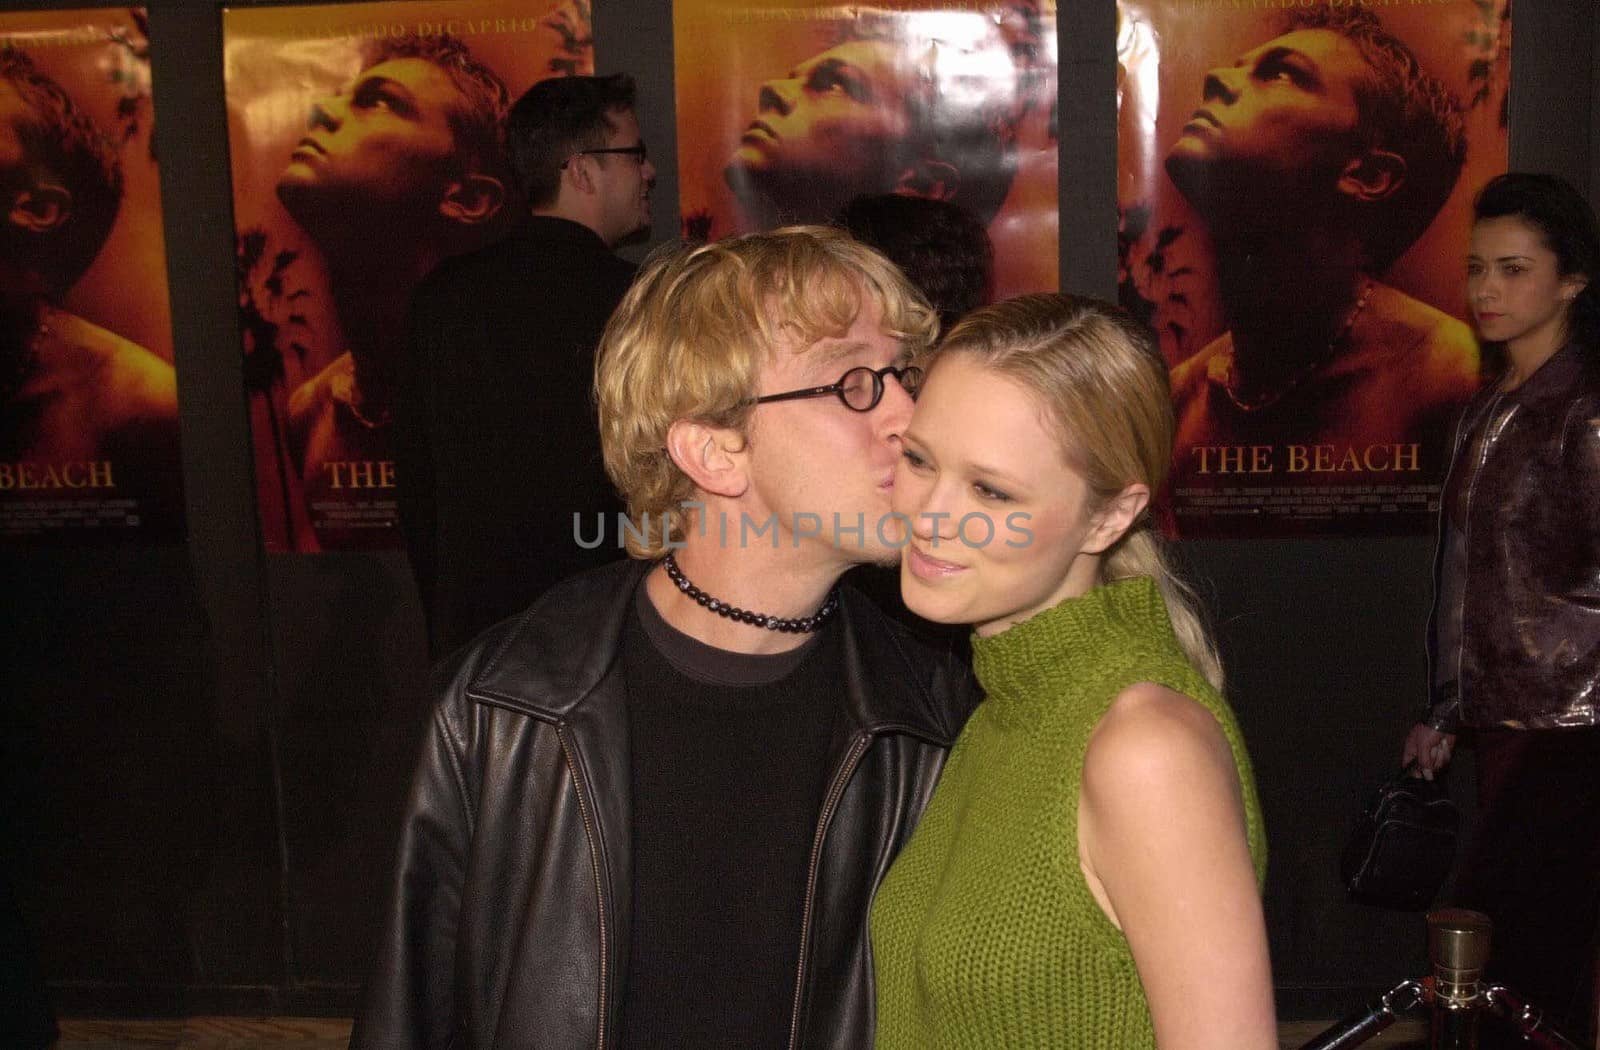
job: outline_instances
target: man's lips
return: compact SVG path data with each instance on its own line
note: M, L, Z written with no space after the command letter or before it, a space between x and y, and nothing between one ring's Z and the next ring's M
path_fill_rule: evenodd
M326 150L318 143L314 140L308 137L301 139L297 144L293 154L308 152L318 155L326 155Z
M1203 108L1195 110L1185 127L1197 126L1207 126L1217 129L1221 128L1220 122L1210 110Z
M1500 319L1504 315L1498 312L1478 311L1475 315L1480 322L1486 322Z
M935 557L922 551L915 545L909 545L906 550L906 562L913 575L923 579L937 579L946 578L965 571L965 567Z
M771 126L762 121L757 120L752 122L744 131L742 138L762 139L776 141L778 136Z

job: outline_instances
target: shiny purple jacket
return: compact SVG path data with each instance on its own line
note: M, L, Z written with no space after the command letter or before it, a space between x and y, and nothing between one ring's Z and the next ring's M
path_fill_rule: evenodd
M1538 729L1600 725L1600 362L1595 349L1569 342L1515 390L1502 394L1494 384L1479 392L1465 409L1444 491L1435 596L1459 595L1455 603L1436 596L1429 627L1431 690L1428 724L1451 733L1460 726ZM1459 541L1455 559L1449 556L1451 541Z

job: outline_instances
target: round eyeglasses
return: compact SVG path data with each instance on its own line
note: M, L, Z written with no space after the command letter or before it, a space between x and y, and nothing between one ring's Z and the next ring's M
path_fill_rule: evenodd
M885 376L893 376L902 388L914 400L924 380L924 370L915 366L886 366L877 370L865 365L849 369L835 384L766 395L754 399L754 404L836 395L847 408L857 412L867 412L875 408L882 398L885 387Z

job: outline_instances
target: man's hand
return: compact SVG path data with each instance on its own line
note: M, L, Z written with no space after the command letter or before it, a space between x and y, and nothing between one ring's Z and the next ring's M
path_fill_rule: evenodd
M1444 733L1425 724L1419 723L1412 727L1405 740L1401 765L1408 767L1414 765L1422 778L1431 781L1437 771L1443 768L1450 761L1456 739L1454 734Z

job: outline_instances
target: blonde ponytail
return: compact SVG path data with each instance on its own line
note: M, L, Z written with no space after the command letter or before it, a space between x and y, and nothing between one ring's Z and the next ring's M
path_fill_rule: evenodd
M1166 553L1164 540L1147 524L1139 525L1110 550L1102 563L1101 575L1104 582L1147 576L1155 582L1164 600L1175 635L1189 662L1219 692L1224 688L1224 673L1220 656L1206 625L1201 603L1193 590L1172 568Z

